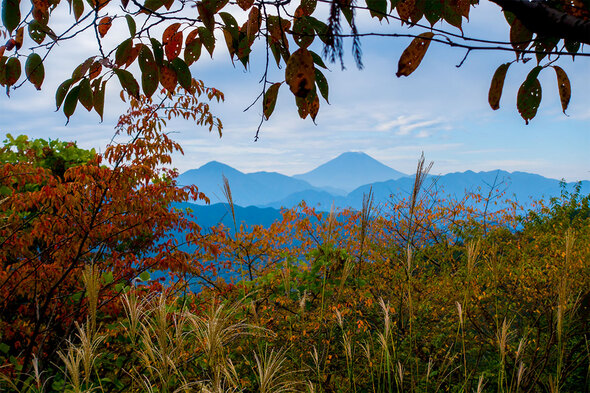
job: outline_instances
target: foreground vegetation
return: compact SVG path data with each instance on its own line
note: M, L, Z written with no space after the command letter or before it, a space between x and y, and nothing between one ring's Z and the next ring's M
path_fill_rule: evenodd
M75 144L10 137L2 150L0 247L0 390L10 392L297 392L590 392L590 197L564 188L561 197L523 210L516 204L505 210L491 209L501 196L495 189L453 200L421 187L429 168L420 160L412 194L375 207L367 194L363 210L320 213L304 205L283 212L283 219L269 226L200 229L187 212L170 209L170 204L202 196L195 187L181 188L175 184L176 171L162 169L178 146L157 130L162 118L153 115L158 108L132 101L129 116L121 119L120 130L132 137L129 144L110 146L102 155L76 148ZM225 189L231 211L231 189L227 183ZM182 242L173 234L185 233Z

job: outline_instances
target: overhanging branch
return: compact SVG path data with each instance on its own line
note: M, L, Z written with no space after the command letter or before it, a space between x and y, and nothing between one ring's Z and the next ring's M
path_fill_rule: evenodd
M521 21L526 28L539 35L568 39L582 43L590 44L590 20L574 16L558 10L550 6L549 2L542 0L489 0L500 6L503 10L511 12Z

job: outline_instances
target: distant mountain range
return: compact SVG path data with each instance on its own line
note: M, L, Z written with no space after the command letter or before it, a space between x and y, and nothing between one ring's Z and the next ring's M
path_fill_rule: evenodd
M348 152L341 155L304 174L289 176L274 172L243 173L227 165L214 161L180 175L178 180L180 185L189 185L194 184L211 199L211 204L227 202L222 192L223 176L228 179L231 189L233 200L236 205L278 209L282 207L293 207L302 201L321 210L329 210L332 205L341 208L350 207L358 209L362 206L363 195L372 190L376 203L386 202L392 196L401 197L410 195L415 177L407 175L387 166L365 154ZM438 190L446 195L460 197L466 193L479 191L486 196L490 189L505 191L505 196L524 204L531 201L560 195L559 180L551 179L539 175L523 172L509 172L501 170L484 172L475 172L471 171L452 173L440 176L429 176L424 185L424 189ZM245 216L261 214L269 219L275 216L269 211L259 211L255 209ZM590 194L590 181L582 181L582 193Z

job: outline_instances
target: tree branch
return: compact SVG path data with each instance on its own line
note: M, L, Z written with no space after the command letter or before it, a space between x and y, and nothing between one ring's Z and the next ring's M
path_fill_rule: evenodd
M512 12L523 24L527 28L531 31L539 35L556 37L573 40L582 43L590 44L590 20L581 17L577 17L551 7L547 1L539 0L489 0L498 5L505 11Z

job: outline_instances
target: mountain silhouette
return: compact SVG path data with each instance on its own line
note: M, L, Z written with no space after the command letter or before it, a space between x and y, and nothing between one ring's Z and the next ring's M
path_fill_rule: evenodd
M293 176L294 178L303 180L318 188L325 188L329 191L328 187L349 192L363 185L376 182L397 179L406 176L406 175L385 165L366 154L361 152L346 152L333 159L306 173Z

